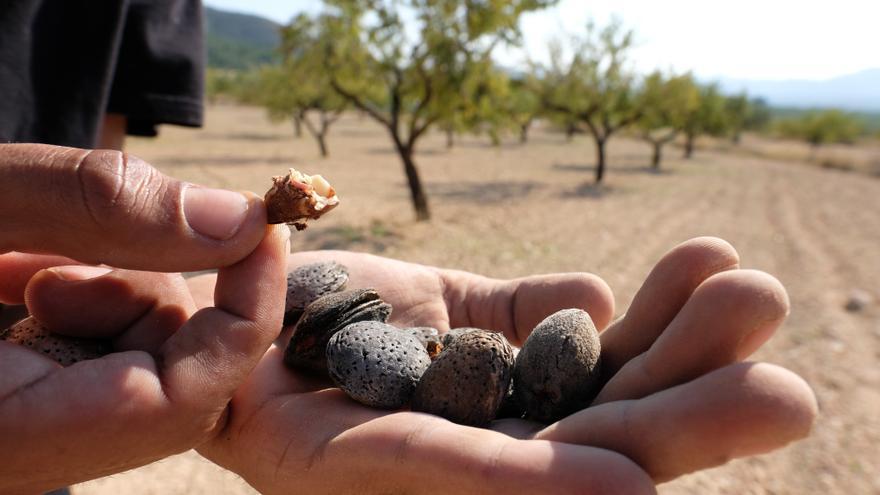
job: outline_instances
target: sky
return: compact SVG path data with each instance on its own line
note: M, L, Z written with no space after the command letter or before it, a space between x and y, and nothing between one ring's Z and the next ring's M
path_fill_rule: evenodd
M712 0L562 0L553 8L523 16L520 26L524 36L524 48L498 51L495 57L505 66L516 67L529 56L539 61L546 60L547 43L565 33L580 34L591 16L600 26L616 16L636 32L636 47L632 53L633 63L641 73L659 69L681 72L690 70L702 78L773 80L795 79L822 80L880 67L880 0L739 0L735 2ZM318 0L204 0L208 5L229 10L257 14L285 24L296 13L304 11L315 13L321 9Z

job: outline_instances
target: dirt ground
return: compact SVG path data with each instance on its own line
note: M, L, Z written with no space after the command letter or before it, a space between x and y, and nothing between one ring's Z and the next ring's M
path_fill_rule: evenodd
M526 146L510 142L494 149L484 137L464 137L449 151L441 134L428 135L416 156L430 198L434 221L415 224L401 166L383 130L367 119L351 114L338 123L329 134L330 159L320 160L315 143L307 136L294 140L290 125L268 123L259 109L221 106L209 109L205 130L164 128L158 140L132 140L129 150L175 177L209 185L263 192L268 178L289 166L326 175L340 192L344 206L294 238L294 250L333 248L360 250L401 259L480 272L494 277L514 277L538 272L591 271L603 277L615 291L619 313L624 310L653 263L669 248L695 235L715 235L727 239L738 249L744 267L766 270L780 279L789 290L793 310L785 326L754 358L783 365L805 377L817 394L822 412L811 438L771 454L738 461L661 485L661 494L880 494L880 284L880 179L870 175L806 166L796 161L761 158L758 154L699 150L691 161L680 160L680 149L669 147L661 174L648 171L649 146L627 139L612 139L606 186L592 187L593 146L584 135L567 144L562 136L537 129ZM140 469L73 487L76 494L252 494L245 482L189 452ZM874 300L859 312L844 309L853 290L866 291ZM873 149L869 160L880 160Z

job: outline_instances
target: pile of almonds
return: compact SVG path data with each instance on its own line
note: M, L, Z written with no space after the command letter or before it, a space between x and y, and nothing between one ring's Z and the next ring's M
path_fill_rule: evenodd
M566 309L552 314L537 325L518 352L500 333L474 328L457 328L441 335L436 329L425 327L397 328L387 323L392 308L372 289L344 290L349 276L345 267L335 262L322 262L300 267L289 275L285 324L296 325L284 356L285 364L294 369L325 374L352 399L371 407L396 409L408 406L413 410L438 415L460 424L482 426L499 417L517 417L549 423L587 407L599 387L600 346L598 333L589 315L581 309Z

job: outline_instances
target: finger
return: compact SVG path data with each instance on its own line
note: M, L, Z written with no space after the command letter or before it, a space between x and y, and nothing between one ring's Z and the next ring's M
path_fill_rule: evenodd
M223 409L236 388L254 367L281 329L286 283L286 268L290 231L285 225L267 227L267 234L258 247L245 259L234 265L219 271L214 295L215 307L199 310L165 345L162 352L163 370L162 375L169 397L173 402L202 411L215 407Z
M154 354L171 335L178 330L196 309L183 278L178 274L133 271L81 265L55 267L40 272L31 279L26 292L28 306L33 316L53 332L78 337L113 339L113 347L115 351L141 350Z
M603 374L611 377L628 361L647 350L673 319L697 287L710 275L738 267L738 255L731 245L721 239L710 237L700 237L685 242L674 248L661 259L653 269L638 292L624 317L615 323L601 335Z
M698 287L683 308L649 350L630 360L603 388L594 401L593 405L619 400L638 399L667 388L687 382L711 371L744 359L764 343L783 322L789 311L789 303L785 289L776 279L765 273L752 270L733 270L712 275Z
M33 472L34 466L42 465L46 459L57 459L60 451L64 453L64 461L51 470L44 470L39 486L30 485L14 492L41 493L57 487L122 471L183 450L203 438L204 432L179 427L185 420L168 421L172 412L157 375L153 359L144 352L113 353L98 359L79 362L64 368L21 346L0 343L0 359L5 374L18 362L27 365L15 368L16 381L7 388L8 394L0 397L0 436L3 440L3 451L15 453L4 457L4 469L8 472ZM120 457L120 445L126 446L125 455Z
M445 288L444 295L448 308L451 327L471 326L503 332L513 345L520 345L540 321L558 310L570 308L580 308L586 310L599 328L605 328L614 313L613 295L605 282L597 276L584 273L575 273L540 275L504 281L482 277L465 272L441 270Z
M515 439L493 431L463 427L432 416L423 415L417 420L403 421L402 414L384 416L347 431L340 445L328 445L322 454L323 465L332 467L344 457L352 456L367 459L363 464L363 479L374 478L370 493L386 493L393 490L409 493L437 491L436 486L449 493L522 494L654 494L653 482L633 462L622 455L607 450L565 443ZM369 473L387 473L391 468L402 475L397 478L370 476ZM339 493L332 489L325 493Z
M25 287L32 276L39 271L48 267L75 264L73 260L64 257L51 255L39 255L13 252L0 255L0 303L11 304L23 304Z
M245 436L248 447L232 450L229 445L206 444L198 450L214 461L237 471L253 486L263 493L277 492L279 487L298 493L330 494L337 493L470 493L514 495L519 494L631 494L654 493L653 484L642 470L622 455L602 449L544 441L521 441L493 431L460 426L431 415L412 413L392 413L366 408L355 403L338 390L323 390L318 392L286 396L262 404L259 410L231 434ZM243 470L236 464L249 455L247 448L259 448L259 458L269 462L251 462L249 468Z
M162 174L145 162L125 153L104 150L94 151L35 144L7 144L0 147L0 216L3 220L3 233L0 237L0 253L11 251L59 254L90 264L108 264L125 268L161 271L183 271L230 265L244 257L260 242L266 222L265 207L259 198L228 191L203 188L181 182Z
M817 414L816 399L811 389L800 377L780 367L759 363L738 363L707 374L696 380L655 394L641 400L619 401L591 407L562 420L538 433L534 438L602 447L619 452L636 462L650 474L655 481L662 482L690 472L723 464L733 458L758 454L779 448L808 434Z

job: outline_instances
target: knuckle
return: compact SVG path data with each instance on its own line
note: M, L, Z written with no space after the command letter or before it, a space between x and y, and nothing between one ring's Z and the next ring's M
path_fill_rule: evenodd
M125 161L122 153L113 151L92 151L84 156L74 169L83 205L88 211L92 218L98 223L112 213L118 201L118 197L125 185Z
M168 207L175 203L169 195L167 179L150 165L132 156L117 151L97 150L85 155L75 169L76 177L82 203L88 214L96 225L102 228L121 219L167 222L171 217L171 213L164 213L156 218L152 218L154 212L166 212L168 208L154 208L157 204Z

